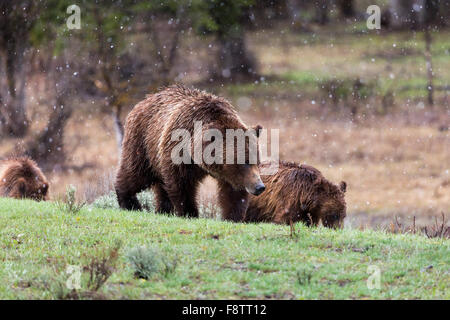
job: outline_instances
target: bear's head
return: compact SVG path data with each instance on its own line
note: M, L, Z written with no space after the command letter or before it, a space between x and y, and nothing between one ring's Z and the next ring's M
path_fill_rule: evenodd
M1 178L0 183L6 191L7 196L19 199L22 198L27 198L39 201L44 201L48 200L48 194L49 184L46 178L42 172L37 166L35 162L27 158L22 158L16 160L10 161Z
M206 169L212 176L227 182L236 190L245 190L249 193L255 195L259 195L265 190L265 186L261 179L258 165L260 162L258 140L261 128L260 124L250 129L243 127L236 129L231 129L223 127L219 129L216 124L215 128L221 132L223 137L222 162L221 164L214 163L210 164L204 164ZM205 148L210 148L215 141L212 139L206 142Z
M346 205L345 198L346 186L346 182L342 181L339 186L337 186L328 182L323 182L319 198L317 210L322 223L325 227L334 228L343 228L343 221L346 216Z

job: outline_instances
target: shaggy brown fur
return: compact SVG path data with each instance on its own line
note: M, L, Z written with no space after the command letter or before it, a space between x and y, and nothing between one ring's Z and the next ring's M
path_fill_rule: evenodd
M15 158L11 159L0 161L0 197L10 197L19 199L22 198L30 198L39 201L44 200L48 200L48 194L49 184L46 178L35 162L28 158Z
M346 183L342 181L339 187L333 184L323 177L320 171L313 167L306 165L300 165L290 162L281 162L277 173L269 176L262 176L263 181L266 185L267 191L258 197L254 197L250 196L250 203L244 220L247 222L273 222L283 224L288 224L292 222L301 221L305 222L308 226L317 224L321 220L323 224L328 227L341 227L346 214L346 206L344 195L346 188ZM269 165L268 163L260 164L260 168Z
M159 92L148 96L141 102L137 104L127 117L121 160L115 186L120 207L130 210L140 210L141 208L135 194L152 186L156 196L156 208L158 212L175 212L179 215L197 217L198 213L196 202L197 190L200 182L208 174L218 180L219 190L219 199L225 220L241 221L248 206L248 194L246 190L253 191L257 188L264 188L261 181L257 164L252 165L226 164L204 164L174 164L171 158L172 149L180 142L171 140L171 133L176 129L186 129L193 139L194 121L202 121L203 129L218 129L226 138L225 129L248 129L229 102L224 99L205 92L178 85L166 88ZM224 142L223 151L225 160L226 146ZM248 157L248 141L246 141L246 153ZM210 142L203 142L204 149ZM251 135L251 139L257 139L255 135ZM237 147L235 142L235 157Z

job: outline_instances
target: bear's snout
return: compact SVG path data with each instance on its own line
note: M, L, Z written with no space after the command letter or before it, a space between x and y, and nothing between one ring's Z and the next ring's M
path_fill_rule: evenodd
M255 187L250 189L251 188L246 188L247 190L247 192L251 193L253 195L257 196L261 194L265 189L265 185L261 182L259 182Z
M253 194L257 195L261 194L264 190L265 192L265 185L262 183L261 183L257 185L255 189L255 193Z

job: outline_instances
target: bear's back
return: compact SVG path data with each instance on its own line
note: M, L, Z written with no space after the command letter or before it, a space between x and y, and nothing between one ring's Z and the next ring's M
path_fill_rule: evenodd
M157 133L164 135L168 130L181 129L193 129L194 121L199 120L205 123L221 118L236 119L235 123L230 124L231 128L237 124L239 127L244 126L241 120L232 106L227 100L204 91L178 84L167 87L155 93L147 95L145 99L137 104L127 117L126 126L131 129L137 129L142 134L149 130L151 135Z
M317 169L311 166L304 164L299 165L293 162L284 161L280 161L277 173L273 175L269 176L265 176L264 182L271 183L275 182L279 184L282 183L292 189L292 185L297 186L301 182L303 186L310 184L312 184L319 179L324 179L322 173ZM267 162L263 162L259 167L265 168L270 166L271 164Z

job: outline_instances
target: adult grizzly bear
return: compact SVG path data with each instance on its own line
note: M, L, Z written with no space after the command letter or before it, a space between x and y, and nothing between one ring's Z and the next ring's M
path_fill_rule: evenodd
M119 204L122 208L130 210L141 210L136 194L142 190L151 187L155 194L157 212L175 212L180 216L199 217L196 202L198 185L205 176L210 175L218 181L219 191L219 199L224 219L241 222L248 205L248 193L259 194L266 189L260 178L257 161L253 164L245 163L239 164L235 161L231 164L225 160L223 164L217 163L207 164L203 161L191 161L195 156L195 150L188 153L187 161L180 163L173 162L172 152L179 144L178 140L173 138L172 134L183 130L195 141L195 123L202 122L202 129L210 129L218 131L225 137L229 129L250 132L229 102L224 99L196 89L190 89L180 84L166 88L157 93L148 96L134 107L127 118L125 128L121 159L115 186ZM249 157L249 144L251 139L257 146L257 134L248 134L245 140L245 157ZM201 130L203 151L211 142L205 141ZM236 161L238 144L233 150ZM223 154L226 155L226 147L224 142Z
M299 221L303 221L308 226L317 224L321 220L324 226L332 228L342 227L344 219L346 215L346 203L344 198L346 189L346 184L343 180L338 187L324 178L320 171L313 167L306 165L298 165L294 163L281 161L277 174L269 176L263 176L263 181L270 192L267 192L258 197L250 197L249 206L244 219L247 222L273 222L283 224L289 224ZM268 166L267 162L259 166L261 167Z
M19 199L24 198L28 198L39 201L44 200L48 200L48 194L49 184L45 176L34 161L25 157L20 158L14 158L0 161L0 197L10 197Z

